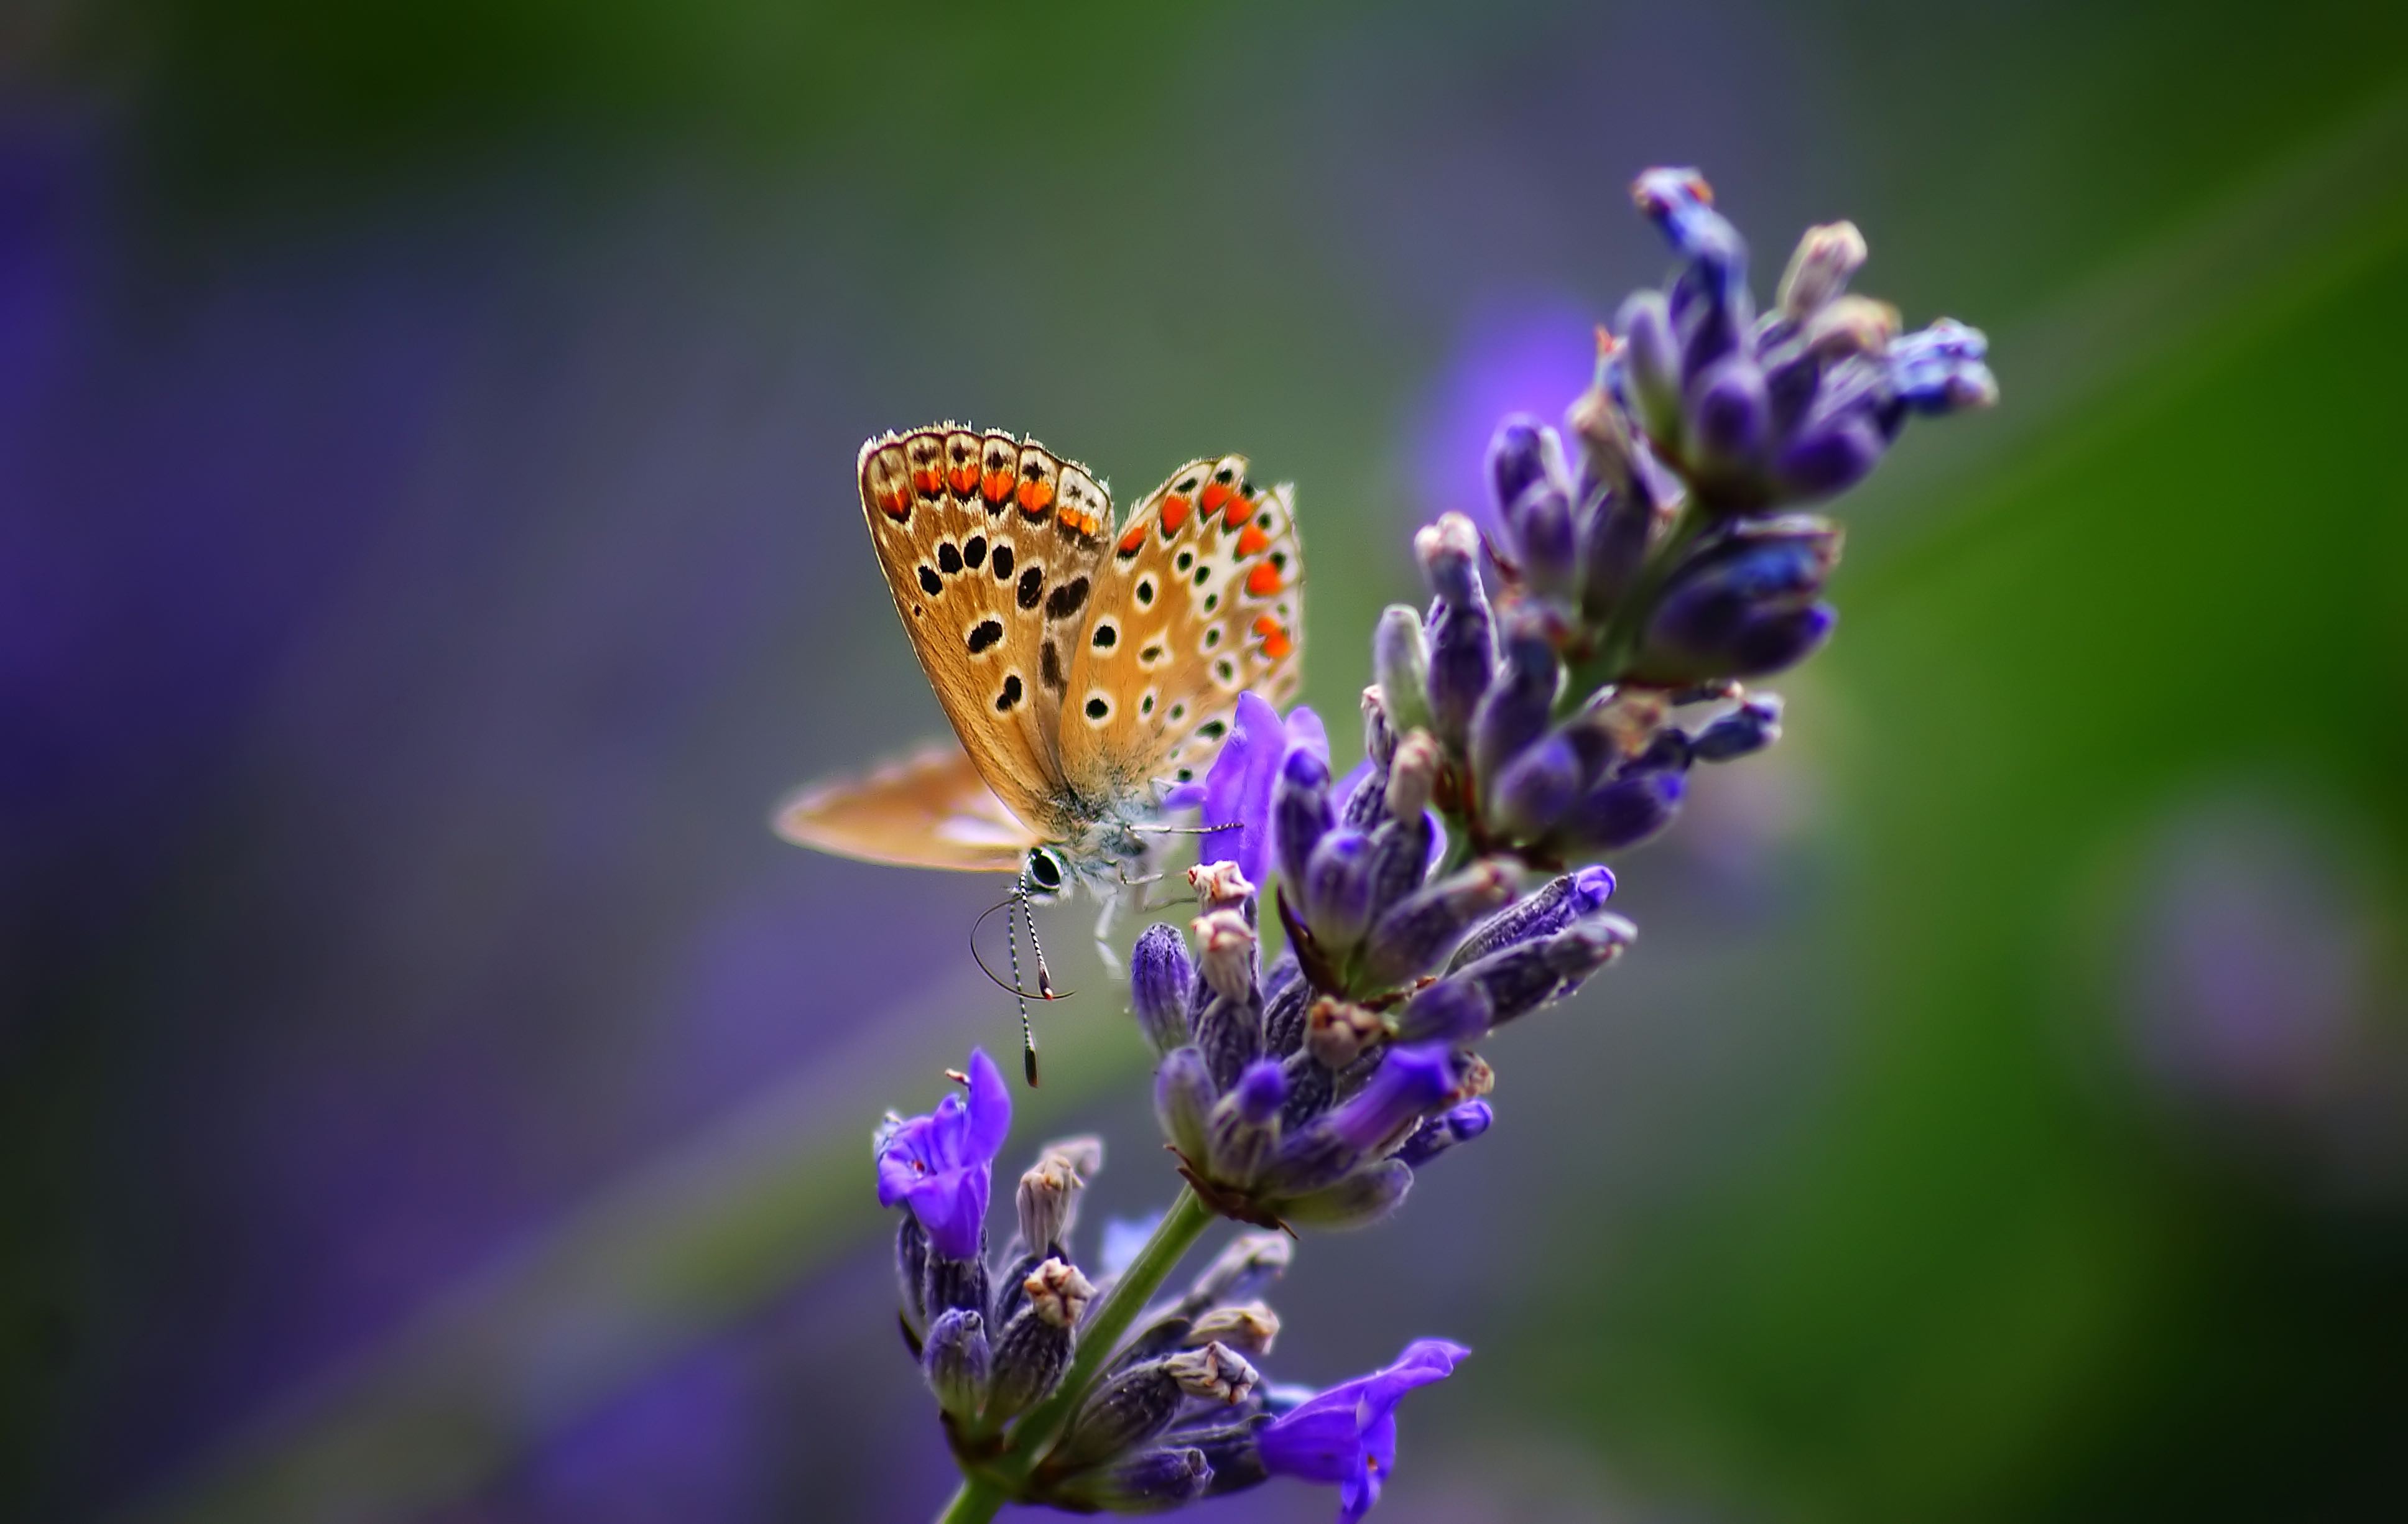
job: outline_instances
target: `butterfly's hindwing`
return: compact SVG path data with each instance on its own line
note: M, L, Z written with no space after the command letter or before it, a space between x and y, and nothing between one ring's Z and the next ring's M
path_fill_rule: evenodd
M843 779L804 790L781 804L773 818L774 830L788 841L859 860L898 865L968 871L1015 872L1035 838L989 789L967 752L952 743L939 743L855 779Z
M1238 695L1250 689L1283 708L1297 689L1301 663L1301 562L1287 487L1262 491L1248 478L1242 456L1190 463L1147 497L1115 534L1086 598L1091 606L1070 667L1059 736L1061 772L1072 790L1094 798L1135 791L1160 778L1184 780L1203 768L1226 734Z

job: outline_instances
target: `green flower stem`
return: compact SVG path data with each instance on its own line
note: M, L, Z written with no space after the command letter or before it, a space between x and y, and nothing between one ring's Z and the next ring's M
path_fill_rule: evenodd
M939 1517L938 1524L981 1524L995 1517L1007 1500L1003 1492L990 1482L979 1477L967 1477Z
M1072 1359L1054 1394L1018 1422L1011 1430L1005 1453L991 1466L992 1474L1016 1490L1033 1473L1119 1347L1131 1325L1215 1216L1184 1184L1138 1257L1115 1281L1092 1317L1081 1327ZM992 1507L985 1513L948 1514L945 1520L991 1517ZM966 1496L974 1484L965 1484Z

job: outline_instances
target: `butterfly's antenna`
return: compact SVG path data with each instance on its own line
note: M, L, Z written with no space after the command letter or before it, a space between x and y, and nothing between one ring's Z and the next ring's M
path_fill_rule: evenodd
M1021 990L1017 948L1017 930L1008 914L1008 941L1010 950L1013 990L1023 1035L1025 1079L1032 1090L1039 1084L1038 1053L1025 996ZM1025 874L1015 880L1013 900L1021 913L1027 917L1032 946L1037 946L1033 915L1028 906ZM1039 956L1039 998L1053 998L1045 974L1040 952Z
M973 924L969 947L975 963L996 988L1025 1000L1031 997L1027 990L1017 984L1017 961L1016 939L1011 945L1014 979L1009 983L985 963L977 943L977 935L986 920L998 911L1017 910L1019 902L1016 894L987 908ZM1074 991L1040 993L1033 998L1049 999L1066 998ZM1008 921L1008 933L1016 931Z

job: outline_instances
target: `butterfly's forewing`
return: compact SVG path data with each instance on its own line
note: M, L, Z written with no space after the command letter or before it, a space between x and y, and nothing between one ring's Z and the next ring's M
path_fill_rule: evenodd
M989 789L967 753L952 743L938 743L860 777L805 789L781 805L772 819L775 831L788 841L858 860L897 865L968 871L1016 871L1035 838Z
M1062 773L1072 790L1090 798L1169 777L1183 781L1205 765L1226 732L1238 694L1251 689L1283 708L1298 687L1301 659L1301 559L1286 489L1259 490L1248 479L1243 457L1189 463L1140 505L1096 571L1091 606L1070 668L1058 743Z
M1088 471L1029 442L943 425L875 439L864 445L859 463L861 497L873 545L910 642L969 761L993 792L1033 833L1048 840L1064 837L1058 734L1075 634L1086 619L1096 566L1109 548L1111 505Z

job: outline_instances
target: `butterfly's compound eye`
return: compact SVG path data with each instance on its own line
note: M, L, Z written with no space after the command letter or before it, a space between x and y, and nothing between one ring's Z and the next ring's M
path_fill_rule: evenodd
M1050 848L1039 847L1029 849L1025 867L1025 876L1031 889L1041 893L1058 893L1066 880L1065 865L1060 856Z

